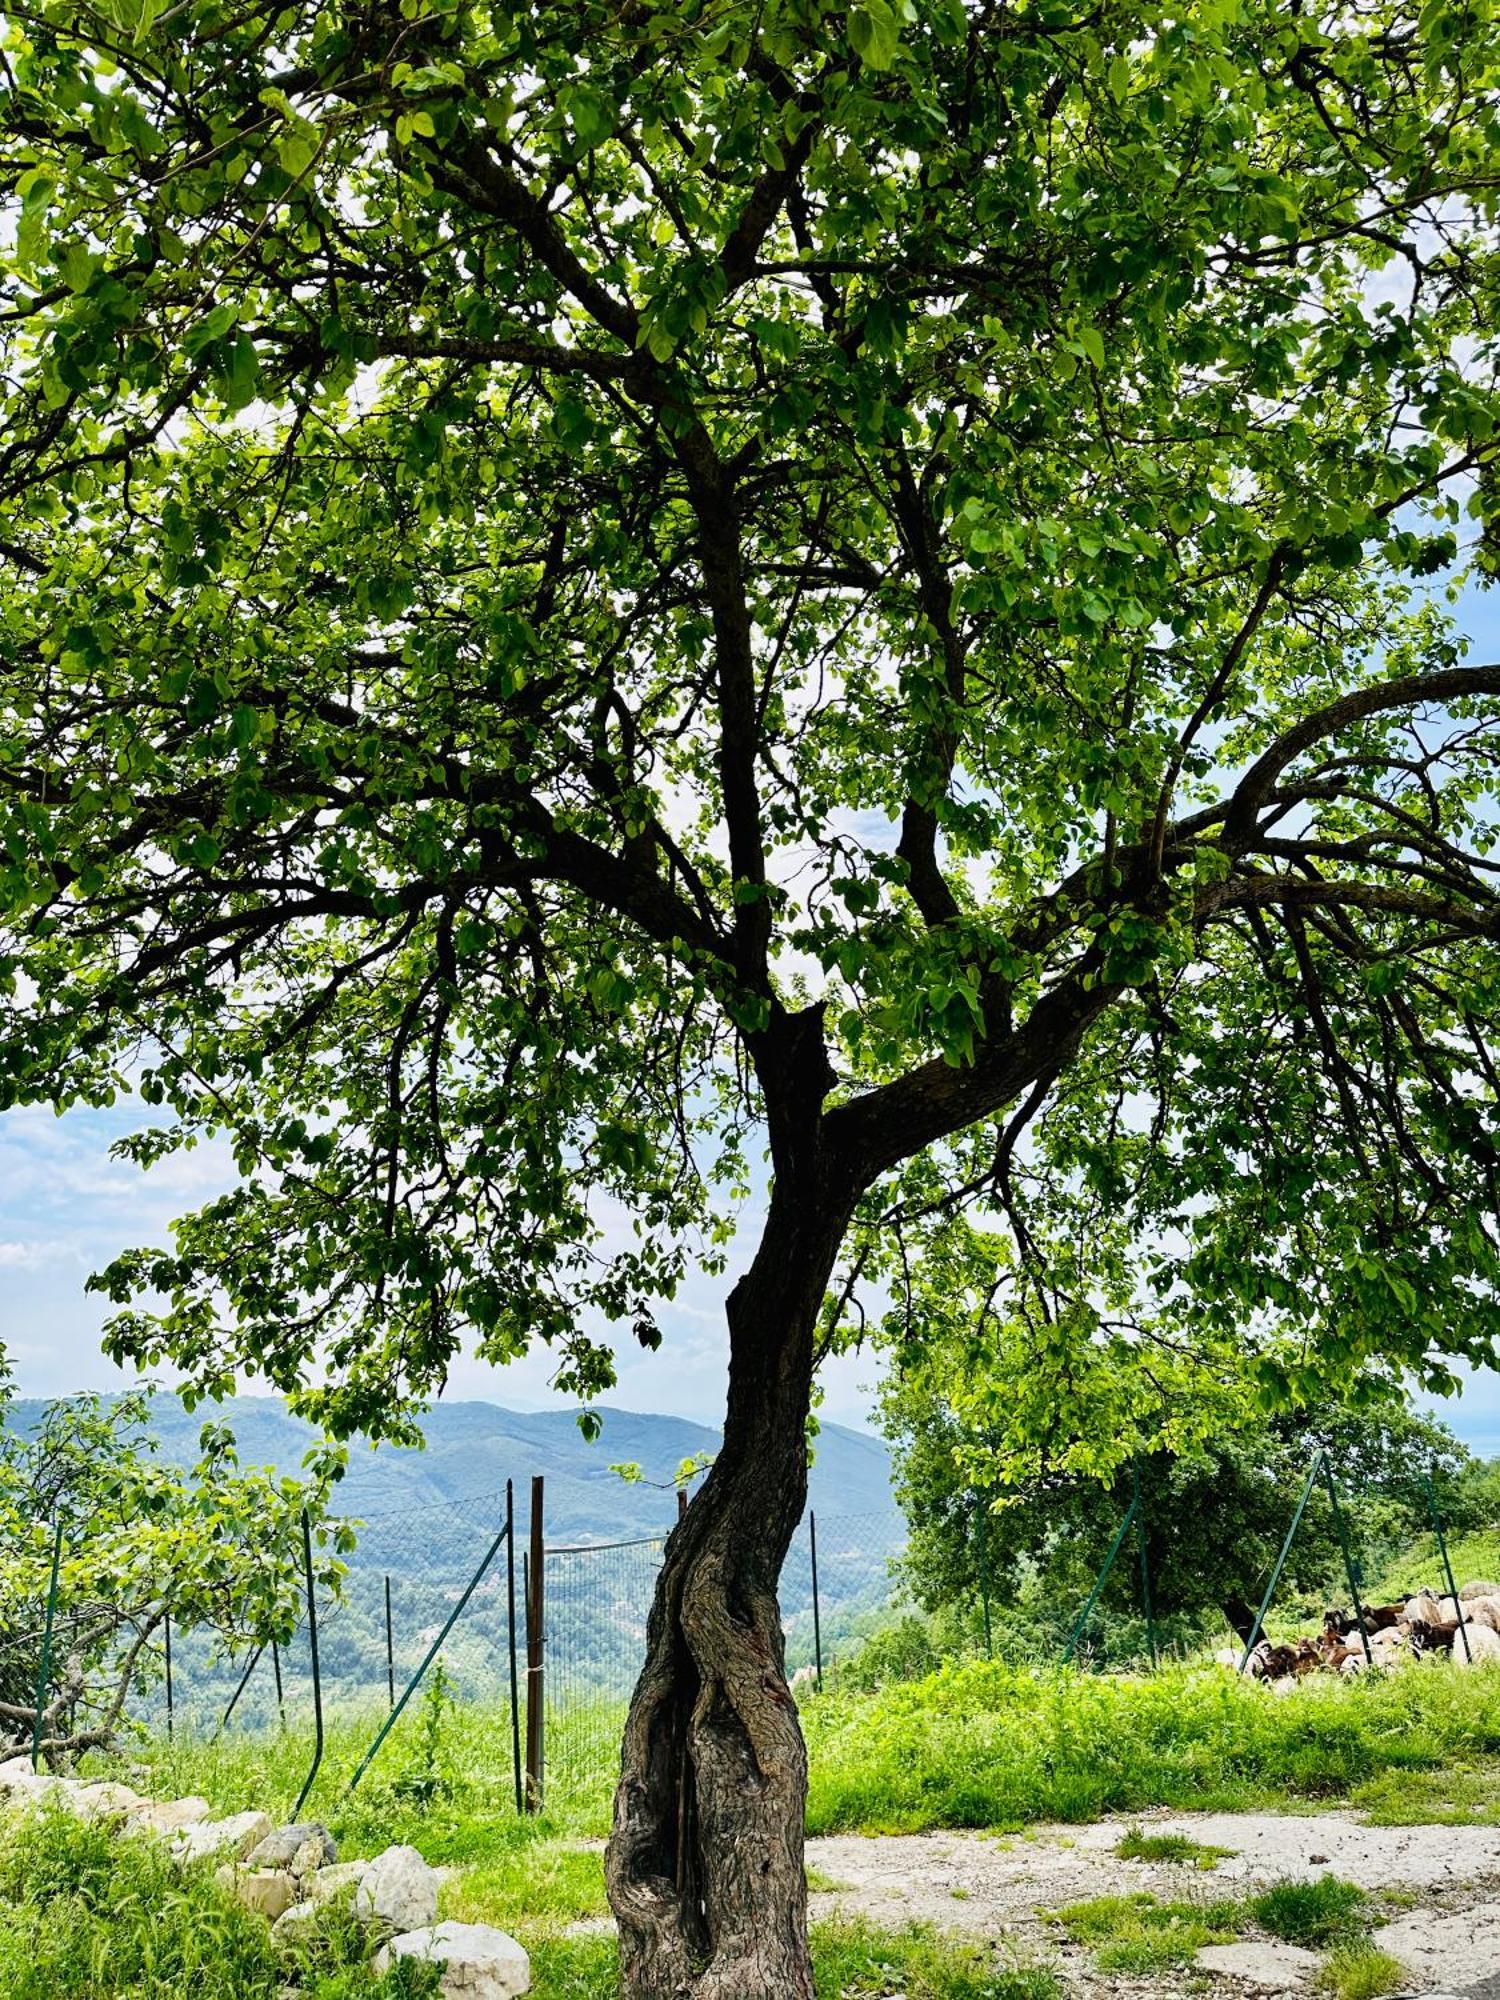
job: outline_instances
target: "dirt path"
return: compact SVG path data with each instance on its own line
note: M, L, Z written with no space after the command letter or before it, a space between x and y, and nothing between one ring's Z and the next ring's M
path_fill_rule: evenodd
M1407 1968L1411 1993L1461 1995L1467 2000L1500 2000L1500 1827L1376 1827L1340 1812L1313 1816L1156 1814L1074 1828L1040 1828L1012 1837L959 1833L883 1837L837 1836L808 1842L813 1916L860 1916L889 1927L916 1920L993 1940L1020 1956L1060 1964L1078 1994L1152 1995L1205 1989L1203 1972L1141 1980L1091 1972L1088 1954L1066 1945L1044 1911L1071 1902L1147 1889L1162 1899L1242 1894L1281 1879L1335 1875L1373 1892L1395 1892L1377 1941ZM1210 1873L1177 1864L1120 1860L1112 1850L1130 1824L1231 1850ZM1225 1994L1307 1990L1308 1974L1272 1969L1260 1984L1247 1977L1215 1974L1212 1991Z

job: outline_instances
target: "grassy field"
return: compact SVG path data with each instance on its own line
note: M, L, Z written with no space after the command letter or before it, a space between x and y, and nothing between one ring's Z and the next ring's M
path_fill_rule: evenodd
M1429 1535L1420 1538L1369 1585L1368 1596L1375 1603L1424 1586L1446 1593L1447 1585L1436 1537ZM1500 1581L1500 1529L1490 1529L1448 1538L1448 1550L1455 1581L1461 1589L1466 1582L1481 1580Z
M1213 1810L1351 1800L1384 1821L1500 1819L1500 1671L1462 1672L1435 1661L1386 1674L1349 1678L1314 1676L1287 1699L1216 1668L1173 1668L1154 1676L1091 1677L975 1663L943 1669L927 1680L856 1697L831 1693L810 1705L806 1719L812 1765L809 1828L819 1831L913 1831L934 1827L1016 1828L1040 1820L1078 1821L1160 1805Z
M971 1663L871 1694L835 1690L807 1701L804 1717L812 1760L809 1831L907 1831L951 1827L1013 1829L1041 1820L1079 1821L1154 1807L1307 1809L1347 1800L1387 1822L1500 1822L1500 1670L1457 1671L1437 1662L1351 1681L1319 1676L1285 1699L1215 1668L1170 1668L1155 1676L1095 1676ZM612 1776L597 1715L574 1742L553 1738L554 1767L565 1774L539 1817L515 1814L506 1711L453 1707L411 1720L353 1795L347 1781L372 1732L370 1714L332 1717L323 1769L307 1810L330 1826L346 1859L404 1840L457 1872L444 1889L442 1914L511 1930L533 1954L538 2000L603 2000L614 1992L614 1943L608 1932L601 1860ZM409 1989L373 1981L353 1931L334 1922L290 1969L259 1925L227 1902L210 1875L181 1882L140 1849L110 1864L68 1847L94 1838L62 1827L40 1859L9 1838L0 1854L0 1995L5 2000L189 2000L268 2000L293 1978L311 2000L394 2000ZM839 1925L817 1933L818 1993L827 2000L1056 2000L1052 1974L925 1933ZM294 1731L142 1745L140 1784L161 1796L201 1793L221 1813L256 1805L285 1816L308 1766L308 1734ZM1122 1909L1071 1914L1067 1933L1125 1961L1180 1951L1205 1918ZM1341 1970L1331 1990L1351 2000L1383 1990L1379 1954L1365 1937L1334 1940ZM1171 1857L1208 1870L1211 1853ZM121 1924L136 1942L118 1950Z

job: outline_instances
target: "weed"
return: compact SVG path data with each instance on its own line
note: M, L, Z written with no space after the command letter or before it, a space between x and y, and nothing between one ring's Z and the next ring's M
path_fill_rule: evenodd
M445 1767L445 1716L457 1706L453 1680L443 1660L439 1657L422 1692L415 1760L391 1783L392 1794L404 1802L427 1806L440 1797L452 1796L454 1784Z
M1359 1941L1369 1929L1369 1899L1359 1887L1328 1875L1307 1881L1285 1880L1248 1899L1249 1912L1259 1926L1280 1939L1300 1946L1317 1947Z
M1375 2000L1399 1990L1405 1982L1406 1974L1400 1962L1390 1954L1368 1943L1342 1945L1331 1952L1319 1972L1318 1985L1321 1990L1334 1996L1334 2000Z
M1050 1914L1074 1941L1090 1946L1098 1969L1142 1976L1190 1965L1201 1946L1229 1941L1245 1927L1243 1908L1234 1900L1162 1902L1145 1891L1134 1895L1101 1897L1059 1909Z
M1147 1835L1137 1826L1133 1826L1117 1841L1114 1852L1119 1858L1187 1865L1206 1872L1214 1870L1220 1860L1230 1857L1235 1850L1195 1841L1184 1835L1170 1833Z

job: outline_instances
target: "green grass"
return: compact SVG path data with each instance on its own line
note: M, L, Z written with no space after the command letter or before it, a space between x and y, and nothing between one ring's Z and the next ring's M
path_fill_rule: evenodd
M505 1856L491 1856L469 1868L443 1891L442 1915L466 1922L492 1924L523 1938L529 1949L534 1941L558 1934L571 1924L608 1915L601 1851L568 1840L545 1838L518 1841Z
M1328 1963L1351 1981L1361 1977L1356 1964L1371 1960L1367 1934L1370 1906L1364 1893L1353 1885L1328 1876L1311 1882L1286 1881L1246 1899L1159 1899L1148 1892L1100 1897L1052 1911L1049 1916L1073 1941L1089 1948L1099 1971L1144 1976L1189 1967L1199 1949L1257 1930L1304 1947L1339 1947ZM1388 1989L1371 1986L1371 1996Z
M1292 1880L1277 1883L1248 1899L1247 1910L1258 1926L1286 1942L1310 1948L1359 1942L1369 1929L1369 1899L1357 1886L1329 1876L1306 1881Z
M1168 1833L1147 1835L1137 1826L1132 1826L1117 1842L1114 1851L1118 1858L1190 1866L1202 1872L1212 1871L1220 1860L1230 1857L1235 1850L1195 1841L1185 1835Z
M1245 1909L1233 1899L1161 1901L1147 1892L1132 1895L1099 1897L1051 1912L1051 1917L1073 1941L1090 1947L1098 1970L1145 1976L1191 1965L1196 1951L1205 1945L1230 1941L1245 1928Z
M1041 1965L1002 1964L984 1947L944 1937L921 1925L893 1933L855 1922L816 1926L812 1938L816 1989L820 2000L1063 2000L1064 1990L1055 1973ZM533 1952L533 2000L616 2000L618 1959L614 1939L605 1935L551 1939Z
M1446 1595L1447 1583L1435 1535L1429 1534L1420 1538L1392 1562L1365 1592L1370 1602L1386 1601L1424 1587ZM1500 1580L1500 1528L1492 1528L1448 1538L1448 1551L1455 1580L1459 1587L1472 1580Z
M1392 1955L1367 1942L1343 1945L1330 1953L1319 1973L1318 1984L1321 1990L1339 2000L1372 2000L1397 1991L1406 1983L1405 1969Z
M247 1911L214 1881L211 1863L179 1871L160 1842L121 1839L107 1824L84 1825L64 1811L14 1817L0 1825L0 1993L8 2000L237 2000L274 2000L290 1986L309 2000L413 2000L436 1992L436 1969L407 1965L378 1980L367 1963L374 1941L349 1913L330 1905L314 1932L287 1949L275 1942L264 1919Z
M1334 1798L1362 1803L1370 1789L1392 1818L1400 1795L1395 1781L1456 1766L1491 1776L1477 1817L1487 1816L1500 1794L1500 1672L1457 1673L1437 1661L1378 1676L1309 1678L1288 1699L1215 1668L1174 1667L1152 1677L1082 1675L981 1662L947 1666L928 1679L864 1694L837 1690L807 1703L804 1718L811 1756L810 1831L898 1831L947 1826L1017 1828L1040 1820L1084 1821L1159 1805L1227 1810L1266 1806L1299 1807ZM1458 1817L1464 1804L1443 1792Z

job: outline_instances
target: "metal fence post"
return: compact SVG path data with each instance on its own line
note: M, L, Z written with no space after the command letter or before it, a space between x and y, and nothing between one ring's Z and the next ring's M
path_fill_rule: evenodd
M298 1819L315 1780L324 1752L324 1730L321 1691L321 1681L310 1521L306 1508L302 1512L302 1529L315 1719L315 1743L313 1759L291 1815L294 1822Z
M508 1479L506 1485L506 1505L505 1528L507 1560L507 1618L513 1771L516 1807L518 1814L524 1812L516 1642L516 1604L513 1482Z
M1261 1628L1324 1461L1324 1454L1321 1447L1314 1458L1290 1526L1279 1553L1269 1582L1253 1623L1238 1670L1243 1674L1260 1635Z
M50 1678L51 1654L63 1535L63 1524L60 1517L55 1524L52 1556L41 1653L36 1688L31 1760L33 1771L37 1768L40 1752L46 1693Z
M271 1643L272 1661L279 1721L281 1728L285 1727L284 1693L278 1641L273 1637Z
M264 1640L253 1650L243 1675L228 1703L215 1733L215 1740L227 1725L265 1649Z
M1426 1471L1423 1476L1431 1515L1433 1521L1444 1573L1458 1620L1458 1631L1463 1640L1466 1659L1472 1664L1472 1648L1466 1624L1463 1618L1455 1580L1448 1552L1442 1520L1430 1474Z
M820 1610L818 1578L816 1522L815 1512L810 1512L809 1519L811 1588L814 1631L815 1663L818 1688L821 1692L823 1677Z
M987 1521L988 1509L984 1496L977 1496L975 1514L977 1567L981 1598L986 1659L993 1657L993 1649L987 1535Z
M540 1812L543 1792L544 1718L545 1545L544 1540L544 1479L540 1476L532 1477L526 1632L527 1654L526 1781L526 1809L532 1813Z
M422 1662L408 1682L349 1781L346 1791L351 1793L356 1787L428 1670L491 1564L508 1530L502 1528L488 1547L483 1558L431 1644Z
M1324 1473L1342 1558L1350 1588L1357 1625L1368 1667L1374 1666L1369 1634L1365 1628L1363 1607L1360 1598L1355 1565L1349 1545L1342 1511L1339 1503L1331 1463L1324 1451Z
M393 1633L391 1586L391 1577L386 1573L384 1580L385 1633L386 1639L388 1691L388 1708L393 1709L395 1704Z
M164 1612L165 1682L167 1731L169 1742L173 1739L175 1714L170 1610Z
M1149 1650L1153 1671L1159 1667L1159 1662L1154 1623L1145 1522L1139 1463L1138 1458L1134 1463L1133 1482L1135 1521L1141 1587Z
M1137 1514L1138 1503L1133 1499L1121 1523L1098 1577L1073 1628L1063 1654L1063 1665L1072 1661L1077 1644L1088 1620L1110 1574L1116 1559Z

